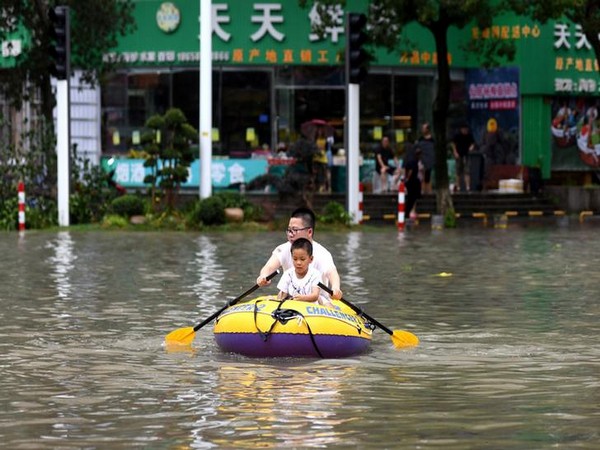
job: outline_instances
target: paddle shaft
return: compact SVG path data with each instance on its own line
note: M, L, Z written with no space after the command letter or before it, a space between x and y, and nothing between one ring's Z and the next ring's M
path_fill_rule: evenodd
M348 306L358 314L363 316L370 322L377 326L391 336L394 335L393 331L388 328L382 324L372 317L367 314L358 307L343 298L338 299L343 303ZM323 284L324 283L319 282L318 285L320 288L324 290L331 295L333 294L333 291L328 287Z
M240 301L245 297L258 289L260 285L256 284L254 286L243 293L241 295L230 301L224 306L212 315L197 325L193 328L194 332L198 331L200 329L220 315L223 311L229 307L234 305ZM270 280L278 274L280 270L276 270L265 278L268 280Z

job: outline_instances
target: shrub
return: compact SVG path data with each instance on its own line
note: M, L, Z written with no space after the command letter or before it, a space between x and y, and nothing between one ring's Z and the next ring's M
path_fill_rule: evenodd
M262 217L263 211L261 207L256 205L251 202L243 195L237 192L223 192L215 195L217 197L221 198L223 202L224 208L241 208L244 212L244 221L254 221L258 220Z
M101 166L92 164L88 158L77 156L75 145L72 150L72 161L74 162L71 166L71 194L69 200L70 222L74 224L96 223L102 220L102 218L106 213L112 199L116 197L119 193L109 185L110 174L106 173Z
M122 216L118 215L108 215L104 217L102 222L102 226L106 228L125 228L128 224L127 219Z
M224 214L225 203L221 196L216 195L197 201L194 205L188 217L188 222L192 225L220 225L225 223L225 212Z
M345 209L342 205L337 202L331 201L326 204L323 211L323 214L319 216L319 221L325 223L332 224L336 224L349 225L351 221L351 216Z
M135 215L143 215L145 212L145 201L140 197L136 195L127 194L116 198L111 201L110 208L112 213L120 216L129 218Z
M0 229L7 231L11 231L17 229L18 221L18 200L16 195L11 198L4 200L0 205Z

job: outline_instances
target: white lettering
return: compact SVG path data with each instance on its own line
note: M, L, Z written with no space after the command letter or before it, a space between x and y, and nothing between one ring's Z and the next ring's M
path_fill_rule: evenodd
M329 15L332 25L324 27L322 31L325 36L330 36L333 43L338 43L339 35L344 33L344 12L340 4L335 5L329 5L325 7L327 15ZM308 16L311 24L311 29L317 29L322 28L321 9L324 7L316 2L311 9ZM323 39L318 33L311 33L309 36L309 40L314 42Z
M282 4L265 4L259 3L254 5L255 10L262 12L262 15L255 15L251 16L251 22L260 24L260 29L251 35L251 39L254 43L260 40L268 33L275 40L280 42L284 40L285 35L274 28L274 24L283 23L285 18L281 15L272 15L272 12L280 11L282 8Z
M558 23L554 25L554 35L556 38L554 45L556 49L563 47L569 49L571 46L569 41L570 33L568 30L568 25L564 24L558 24Z
M220 15L219 12L228 12L228 4L212 4L212 21L213 33L217 35L222 41L227 42L231 39L231 34L224 31L220 24L229 24L231 20L229 15Z

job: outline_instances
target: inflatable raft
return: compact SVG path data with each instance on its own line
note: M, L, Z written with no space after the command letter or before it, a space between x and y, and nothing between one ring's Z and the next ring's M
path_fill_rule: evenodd
M214 328L214 336L219 347L226 352L232 352L252 357L311 357L334 358L349 357L363 353L370 347L373 327L343 303L335 301L333 308L311 303L291 300L279 301L273 296L262 296L246 302L237 304L226 309L217 317Z

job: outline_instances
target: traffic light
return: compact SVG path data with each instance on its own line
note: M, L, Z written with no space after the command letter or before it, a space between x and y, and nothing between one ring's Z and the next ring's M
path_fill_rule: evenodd
M367 67L369 59L369 55L363 46L367 41L368 37L364 30L367 22L367 18L365 14L359 13L348 13L347 18L346 66L347 83L358 84L364 81L367 75Z
M59 6L49 9L50 28L49 32L51 40L50 49L51 66L50 71L53 76L60 80L68 79L70 68L70 38L69 15L69 7Z

